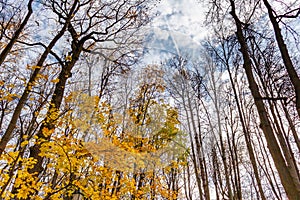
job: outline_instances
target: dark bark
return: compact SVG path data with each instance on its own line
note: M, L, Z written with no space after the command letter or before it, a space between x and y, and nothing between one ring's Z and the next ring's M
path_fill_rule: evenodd
M67 28L68 24L67 22L58 34L57 34L49 44L42 55L37 63L36 67L27 84L24 91L17 104L13 114L10 122L0 142L0 157L3 152L6 146L10 139L15 127L22 110L24 106L31 91L31 89L34 85L37 77L45 61L51 50L57 42L63 35Z
M284 158L282 154L268 117L266 109L262 100L262 97L259 91L259 88L255 80L252 70L252 65L250 57L248 52L248 48L243 34L242 23L237 16L235 10L235 4L233 0L230 0L231 5L231 9L230 13L232 16L235 22L237 30L236 34L241 48L240 50L243 56L244 64L244 69L245 69L252 96L253 96L254 100L260 119L261 124L261 128L266 138L267 143L275 165L280 177L282 183L287 195L289 199L300 199L300 190L297 182L294 178L289 171Z
M298 75L295 69L289 54L288 50L281 33L281 30L274 14L274 12L271 6L267 0L263 0L264 3L268 11L269 16L271 23L272 23L276 39L283 61L289 76L295 91L296 97L296 107L298 114L299 118L300 116L300 80Z
M10 40L8 44L6 46L2 51L0 55L0 65L4 62L7 56L11 50L18 39L20 35L24 29L30 18L33 12L32 6L33 0L29 0L28 4L27 5L28 11L26 16L25 17L25 18Z
M50 104L46 117L43 121L41 126L37 134L38 140L43 140L47 141L51 138L51 132L54 131L55 127L55 121L57 120L55 116L58 115L60 107L61 106L64 94L66 83L69 77L71 77L71 71L73 67L76 63L83 49L83 42L79 43L78 43L73 46L73 50L72 61L64 66L63 66L60 74L58 78L60 80L59 81L56 85ZM35 173L40 174L43 170L43 159L44 158L39 155L41 146L43 144L39 143L36 143L35 145L30 148L30 157L34 158L37 162L32 169L29 170L30 173ZM50 133L45 133L45 131L49 131Z
M251 142L251 138L244 119L242 112L241 106L239 101L238 96L233 79L232 74L229 68L229 65L227 65L227 69L229 73L229 76L232 87L233 88L234 96L236 102L239 115L239 118L242 125L242 129L244 134L245 139L247 148L252 166L254 172L255 180L256 180L259 191L260 196L262 200L266 200L262 186L261 181L259 174L256 160Z

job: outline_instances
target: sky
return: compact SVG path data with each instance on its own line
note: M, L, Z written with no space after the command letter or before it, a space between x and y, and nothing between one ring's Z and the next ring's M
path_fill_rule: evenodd
M197 2L197 0L165 0L158 4L157 10L162 14L154 21L154 26L157 26L167 24L171 31L175 31L190 36L192 36L195 41L199 41L203 37L203 33L205 29L203 28L202 23L205 19L205 15L202 4Z
M205 12L202 4L197 2L197 0L164 0L156 6L156 10L159 15L155 18L151 24L152 30L152 41L146 46L150 49L165 51L174 54L180 55L184 53L196 54L199 49L200 45L200 41L206 36L207 32L203 24L205 17ZM151 58L156 57L152 55Z

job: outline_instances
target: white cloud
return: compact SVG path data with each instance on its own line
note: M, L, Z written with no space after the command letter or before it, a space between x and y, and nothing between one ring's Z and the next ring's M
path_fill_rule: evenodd
M154 34L156 38L161 40L165 40L171 37L173 41L175 49L182 47L186 47L189 45L192 49L199 45L201 40L205 37L207 33L203 24L205 17L205 12L202 5L195 0L165 0L158 4L156 9L158 13L160 13L158 17L154 19L152 25Z

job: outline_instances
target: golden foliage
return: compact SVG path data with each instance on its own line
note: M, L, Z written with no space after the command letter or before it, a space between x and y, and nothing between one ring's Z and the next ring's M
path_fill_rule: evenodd
M15 166L11 168L15 173L2 169L0 176L0 186L3 190L1 198L8 199L15 197L21 199L31 198L36 199L63 199L67 196L72 196L78 193L88 199L126 199L130 198L141 199L147 199L149 195L155 194L158 198L175 199L177 192L167 187L165 181L159 174L169 170L169 163L172 163L172 168L180 168L180 162L162 159L162 155L173 154L171 141L180 132L177 126L179 123L177 110L167 104L152 98L151 93L144 92L150 88L161 91L158 86L152 85L141 87L136 99L132 99L132 103L124 115L113 111L111 105L95 96L90 96L80 93L71 93L65 97L65 102L64 106L67 111L61 116L55 108L51 114L51 122L55 124L56 128L51 130L44 128L42 132L46 138L51 140L44 140L37 137L24 137L19 150L13 146L2 155L2 162L9 166ZM39 155L45 159L43 176L38 180L30 171L37 161L25 156L24 151L35 143L40 144ZM14 187L12 191L8 193L7 187ZM139 100L142 92L147 96L142 96L143 100Z

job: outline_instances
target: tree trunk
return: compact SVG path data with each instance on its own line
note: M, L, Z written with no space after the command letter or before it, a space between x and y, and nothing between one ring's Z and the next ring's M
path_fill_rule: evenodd
M51 50L59 39L63 36L64 32L66 31L67 25L65 25L62 29L55 37L50 43L40 58L40 59L37 63L37 67L35 68L33 73L30 78L20 99L15 109L10 122L0 142L0 156L1 156L6 146L10 139L15 127L22 110L24 105L25 104L33 86L34 86L35 81L40 71L43 64Z
M11 50L13 46L19 37L27 23L28 23L29 19L31 16L33 12L32 7L33 0L29 0L28 5L27 3L28 12L20 26L16 31L12 37L9 42L6 46L2 51L0 55L0 66L5 60L5 59Z
M51 136L51 132L54 131L55 127L55 121L57 120L57 116L63 99L65 87L67 81L70 76L71 78L71 71L78 59L83 47L81 42L81 44L77 44L76 49L73 49L72 61L64 66L62 66L62 70L58 78L60 80L59 81L56 85L50 104L46 117L43 121L41 126L37 134L38 140L43 140L47 141L49 140ZM32 169L29 170L30 173L37 173L37 175L43 171L43 157L39 156L41 145L38 141L35 145L30 148L30 157L34 158L37 162ZM45 131L49 131L50 133L45 134Z
M283 38L278 22L277 22L273 12L274 12L271 6L267 0L263 0L264 3L268 11L269 16L271 23L272 23L276 39L283 61L289 76L295 91L296 95L296 107L298 114L299 118L300 116L300 80L298 75L294 67L291 59L286 45Z
M233 0L230 0L231 6L231 10L230 14L231 14L235 22L237 30L236 34L240 45L244 61L244 66L249 84L252 96L254 97L254 102L257 108L260 119L261 124L261 128L266 138L267 143L271 154L280 177L282 183L287 195L289 199L300 199L300 190L298 182L290 173L286 165L285 160L282 154L276 138L272 129L262 98L261 94L259 92L259 88L254 78L252 70L252 65L250 57L248 52L248 48L243 34L242 28L242 24L235 12L235 4Z
M238 96L234 83L231 71L230 71L228 63L227 66L227 70L229 74L230 81L233 89L235 101L236 101L240 121L242 125L242 129L244 134L246 144L252 166L259 191L260 196L262 200L266 200L266 198L263 191L261 182L260 178L256 161L253 148L251 142L251 140L250 135L243 117L242 111L238 97Z

